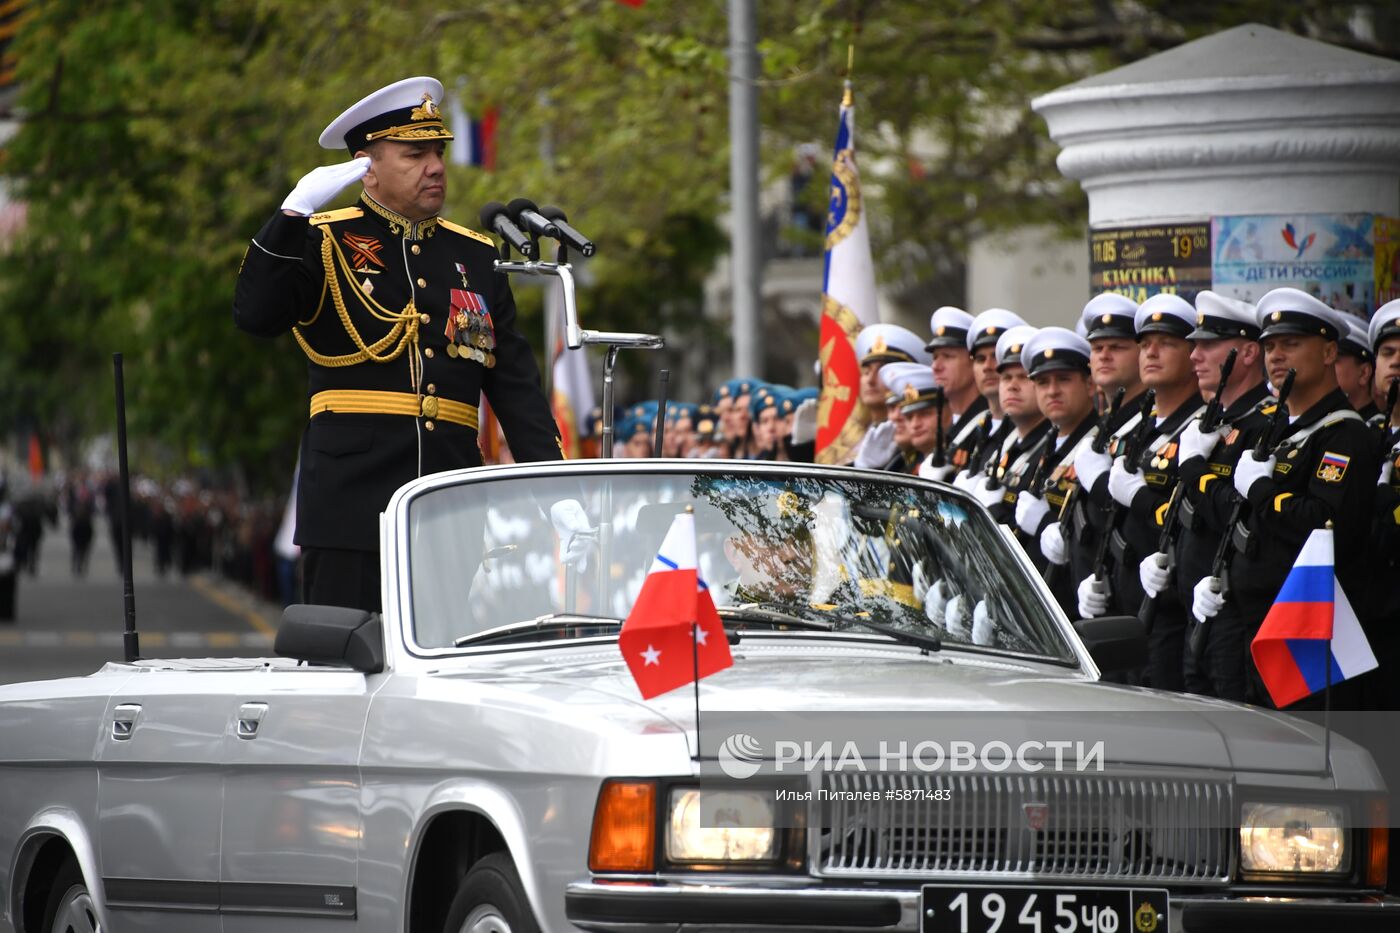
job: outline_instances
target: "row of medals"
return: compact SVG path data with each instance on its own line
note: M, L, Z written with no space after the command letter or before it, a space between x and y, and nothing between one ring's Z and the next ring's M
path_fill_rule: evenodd
M446 351L449 357L474 361L489 369L495 367L496 361L493 351L495 347L494 335L481 330L471 331L466 329L467 315L463 314L458 317L458 328L453 342L448 344Z

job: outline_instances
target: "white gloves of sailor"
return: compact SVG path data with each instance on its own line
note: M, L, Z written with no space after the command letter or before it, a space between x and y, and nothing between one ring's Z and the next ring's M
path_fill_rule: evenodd
M1077 479L1084 491L1089 492L1101 476L1110 469L1112 458L1107 452L1100 453L1093 450L1091 444L1083 444L1077 452L1073 461Z
M988 485L991 481L979 474L963 487L984 506L990 508L995 504L1002 501L1004 492L1000 487L992 488Z
M1049 506L1044 499L1033 495L1025 491L1018 493L1015 509L1015 519L1018 526L1025 534L1032 534L1037 533L1041 523L1050 512Z
M1393 476L1394 462L1392 458L1388 456L1384 461L1380 470L1377 485L1383 486L1391 484Z
M985 600L979 600L972 612L972 643L981 646L991 646L995 644L996 639L995 635L996 625L989 611Z
M918 468L918 475L923 478L945 482L959 469L950 463L940 467L931 466L931 457L926 457L920 464Z
M894 456L897 449L894 439L894 424L887 421L869 428L854 462L855 467L865 469L882 469Z
M364 177L371 164L371 158L364 156L345 163L315 168L304 176L283 202L282 209L303 215L311 215L348 185Z
M1081 618L1091 618L1104 615L1108 611L1109 599L1105 586L1092 574L1079 583L1077 590L1078 609Z
M1140 471L1129 471L1126 467L1122 458L1118 458L1112 464L1109 475L1109 492L1113 499L1125 508L1130 507L1133 499L1138 492L1146 487L1146 481Z
M1139 574L1142 586L1147 595L1154 598L1166 589L1171 577L1170 562L1167 554L1160 551L1150 555L1140 563Z
M963 594L956 594L948 599L944 611L944 627L948 633L962 641L967 642L972 640L971 615L968 604L969 600Z
M560 541L560 559L567 566L572 566L581 571L586 568L586 558L596 542L596 528L592 527L582 506L577 500L565 499L554 503L550 510L551 521Z
M1041 534L1039 540L1042 553L1051 564L1063 565L1068 563L1067 549L1060 522L1054 522L1047 526Z
M1213 576L1208 576L1201 579L1193 589L1192 615L1200 622L1204 623L1219 613L1224 604L1225 600L1221 591L1221 579Z
M945 608L948 601L946 583L941 579L929 586L924 596L924 609L925 615L929 622L938 627L944 627Z
M793 424L790 437L793 444L804 444L815 440L817 429L818 400L814 399L806 399L796 409L793 416Z
M1218 427L1214 430L1209 432L1202 432L1200 428L1200 419L1192 421L1181 434L1179 440L1178 462L1183 463L1194 457L1207 458L1213 451L1223 432L1223 427Z
M1271 475L1275 466L1276 458L1271 456L1262 461L1256 460L1252 453L1245 453L1240 459L1235 467L1233 479L1235 487L1239 494L1247 499L1251 488L1254 483Z

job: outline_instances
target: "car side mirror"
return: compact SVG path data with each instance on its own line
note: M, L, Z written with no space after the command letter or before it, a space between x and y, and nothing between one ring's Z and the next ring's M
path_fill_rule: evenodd
M363 610L331 606L296 604L285 608L273 648L277 655L315 664L346 665L365 674L381 672L384 667L384 649L380 614Z
M1131 616L1108 617L1084 619L1073 622L1073 626L1103 674L1119 674L1146 666L1148 659L1148 645L1146 628L1138 618Z

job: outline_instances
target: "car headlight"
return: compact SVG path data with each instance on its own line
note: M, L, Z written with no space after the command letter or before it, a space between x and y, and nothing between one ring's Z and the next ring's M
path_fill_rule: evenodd
M1247 872L1290 873L1334 873L1346 871L1349 867L1343 807L1309 804L1246 803L1242 809L1240 832L1241 866Z
M686 788L674 788L671 793L665 853L670 861L681 863L723 863L771 861L776 857L778 834L775 828L775 805L772 793Z

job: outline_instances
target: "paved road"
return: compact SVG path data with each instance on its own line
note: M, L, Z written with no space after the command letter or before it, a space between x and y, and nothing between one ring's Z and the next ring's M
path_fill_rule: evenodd
M124 625L123 588L104 523L99 517L88 573L80 579L72 574L67 528L46 528L37 578L21 573L17 583L17 620L13 623L0 623L0 684L89 674L109 660L121 660ZM143 657L227 656L263 656L271 654L271 643L280 609L262 602L209 572L183 577L173 572L162 579L156 577L149 549L138 542L134 556L136 620Z

